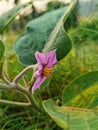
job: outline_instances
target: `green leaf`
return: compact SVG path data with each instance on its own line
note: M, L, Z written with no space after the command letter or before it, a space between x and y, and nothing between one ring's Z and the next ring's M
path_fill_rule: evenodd
M73 0L75 1L72 1L70 6L69 6L64 14L61 18L57 25L56 26L48 39L48 40L44 48L43 47L43 52L47 52L53 50L53 49L57 49L56 54L57 52L57 57L58 61L62 59L68 54L72 47L72 43L71 40L68 35L64 27L66 21L69 16L73 10L76 4L77 0Z
M47 13L44 15L28 23L27 28L27 32L25 33L16 40L15 44L15 48L16 52L18 55L21 62L26 65L34 64L36 63L35 54L36 51L45 52L49 52L50 50L57 49L57 55L58 61L65 57L71 49L72 45L71 41L66 32L64 26L65 23L67 18L70 14L74 7L76 3L76 0L72 3L72 4L61 9ZM65 14L63 13L66 12ZM59 20L60 18L60 22ZM57 23L57 27L56 25Z
M17 58L16 54L13 49L13 44L8 44L10 43L6 42L5 47L6 48L5 53L4 61L3 68L6 75L10 80L13 80L15 76L19 74L24 68L24 66L18 62L18 58ZM29 75L28 76L29 78Z
M62 95L62 106L60 107L55 104L53 100L48 100L43 102L43 106L45 110L51 117L56 123L59 126L65 130L97 130L98 128L98 91L98 71L92 71L79 76L75 79L66 87L65 88Z
M6 13L1 16L0 17L0 33L3 34L5 30L8 26L14 19L19 13L21 10L31 4L31 2L28 2L28 3L21 5L19 5L10 10Z
M95 108L98 104L98 71L91 71L93 72L89 72L85 74L81 75L74 80L66 87L65 88L63 91L62 95L62 99L63 105L64 105L83 108Z
M3 56L5 51L5 47L3 42L0 40L0 60L1 60Z
M76 108L72 107L60 106L62 107L57 106L55 102L52 100L50 99L46 101L43 101L43 106L45 110L50 116L57 124L59 126L63 129L66 130L97 130L98 128L98 110L86 109Z

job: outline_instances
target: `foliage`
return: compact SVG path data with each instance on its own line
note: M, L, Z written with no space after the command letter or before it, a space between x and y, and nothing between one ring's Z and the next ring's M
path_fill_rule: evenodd
M9 24L10 24L19 13L22 9L29 5L30 5L31 2L27 3L23 5L19 5L14 8L13 9L9 11L5 14L0 17L0 32L2 35Z
M79 128L85 130L89 129L92 130L94 129L97 130L97 128L98 116L94 113L97 113L97 102L98 98L97 94L98 80L98 71L93 71L80 76L75 79L63 90L62 97L62 105L61 107L57 106L53 100L48 100L43 102L43 107L44 107L46 111L51 117L59 126L65 130L69 129L71 130L75 130ZM87 81L89 82L86 82Z
M0 39L0 60L1 60L4 54L5 48L5 47L2 41Z
M79 25L76 30L74 31L76 32L71 32L71 33L73 40L73 41L75 44L80 44L84 42L86 43L86 40L88 42L92 42L90 41L95 42L97 43L98 37L98 21L96 17L98 16L95 17L92 19L88 21L84 20L82 23L81 25L80 23L80 27ZM81 35L78 34L82 33L81 34ZM78 43L77 42L78 40Z
M85 109L81 109L72 107L60 106L62 107L57 106L55 102L54 101L49 99L49 100L43 102L43 107L44 107L46 111L57 124L64 130L69 130L67 129L74 130L78 130L78 129L82 130L86 130L88 129L93 130L93 129L97 130L98 124L97 126L98 121L98 117L96 113L98 112L97 110L87 109L89 110Z
M6 33L6 35L1 37L0 44L0 107L0 129L11 129L9 130L19 129L23 130L24 129L29 130L33 129L52 130L62 130L60 129L69 130L78 130L76 129L85 130L97 130L98 114L97 116L98 110L97 106L98 94L97 90L98 84L98 54L97 56L98 48L97 42L98 40L98 20L95 16L87 21L83 18L81 23L77 25L77 21L70 29L67 19L72 20L71 13L73 12L75 5L77 1L75 0L71 5L52 12L50 12L28 23L26 32L21 36L15 32ZM54 72L40 87L40 89L36 90L32 95L31 90L32 85L35 81L34 77L36 72L36 65L30 65L26 67L20 63L14 49L13 48L13 44L16 39L15 46L19 39L19 51L18 50L19 58L22 53L22 58L26 65L32 63L31 56L29 61L29 55L34 48L34 52L37 50L44 52L50 51L56 48L57 50L57 57L59 61L54 68ZM56 19L51 19L51 15L55 16ZM44 46L40 49L36 48L41 46L42 44ZM28 56L27 59L24 59L23 55ZM15 15L13 12L11 18ZM20 42L21 37L24 40ZM6 25L4 25L4 29L6 29ZM30 48L32 43L33 41L32 48ZM22 47L25 46L23 51ZM64 11L66 7L66 12ZM19 38L16 40L17 36ZM73 46L71 45L73 41ZM46 23L46 25L42 23Z
M92 30L93 32L92 36L97 36L97 25L91 30L87 28L86 27L87 27L91 28L89 24L90 23L94 24L96 20L96 24L98 22L95 18L91 20L91 21L80 24L81 25L74 29L69 32L72 38L74 45L74 46L70 54L62 62L57 65L56 72L56 76L59 72L59 76L54 77L51 82L50 86L52 87L56 87L56 89L54 89L54 93L56 97L59 94L61 95L60 91L65 87L62 98L64 104L60 107L56 105L54 101L50 100L43 101L43 105L46 111L51 117L61 128L65 129L84 129L86 130L89 125L89 129L93 130L93 129L97 130L96 126L90 124L97 124L93 122L97 120L97 116L93 113L97 113L97 95L98 79L97 81L98 72L91 70L97 70L98 68L98 63L97 58L98 60L98 55L96 55L98 51L98 48L96 40L98 40L98 36L96 39L92 39L89 34ZM80 74L89 71L93 71L80 76L72 80L75 77ZM85 30L83 34L80 29L83 28L85 24ZM81 121L85 122L86 119L88 123L89 124L82 123L82 125L81 126ZM81 38L81 42L78 41L80 40L75 38L77 37ZM84 35L86 34L89 36L84 38L83 35ZM62 84L68 84L67 86L65 85L65 86ZM59 92L55 94L55 91ZM74 117L75 115L75 121L74 119L73 115ZM53 86L52 86L52 82L53 82ZM61 106L61 102L59 102L60 104ZM77 121L79 125L77 125ZM92 109L91 110L91 111L88 110ZM74 96L77 95L76 97Z
M34 64L36 63L35 56L34 56L36 51L42 51L44 48L44 52L47 51L51 51L49 50L55 49L57 48L57 55L58 59L59 60L60 60L70 51L71 47L71 42L67 34L64 29L63 25L65 22L65 20L63 24L63 20L61 17L61 19L58 26L56 27L54 32L52 33L53 30L57 22L60 18L67 8L63 8L46 14L28 23L27 28L27 32L21 36L16 40L15 45L15 49L17 53L19 56L19 58L22 63L27 65ZM62 55L59 55L58 53L60 53L58 50L60 50L63 49L63 53L61 53ZM51 33L51 37L49 37L49 36ZM66 48L64 47L65 45L66 43ZM66 38L66 42L64 42L65 40ZM49 49L46 50L46 48L47 48ZM65 18L67 16L66 14ZM51 19L51 21L48 20ZM45 24L42 23L46 22L45 23ZM62 38L61 36L62 34ZM48 40L48 36L49 38ZM53 43L54 41L54 45ZM45 45L45 48L44 47Z

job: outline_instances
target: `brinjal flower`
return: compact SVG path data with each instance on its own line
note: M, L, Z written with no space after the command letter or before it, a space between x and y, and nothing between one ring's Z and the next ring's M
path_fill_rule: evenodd
M47 53L41 53L37 51L35 54L36 59L38 63L38 68L36 72L36 80L32 88L33 93L38 87L39 89L40 85L44 82L46 78L50 77L53 72L53 67L57 62L56 54L56 50L53 50Z

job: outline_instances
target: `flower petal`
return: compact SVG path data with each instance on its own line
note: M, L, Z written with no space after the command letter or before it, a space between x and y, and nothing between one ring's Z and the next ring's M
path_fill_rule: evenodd
M43 68L44 67L40 64L38 64L38 70L36 72L36 77L37 77L41 76Z
M57 62L56 54L56 50L54 50L50 51L50 52L45 54L45 62L47 67L51 67L55 65Z
M44 53L36 52L35 55L36 59L38 63L38 69L36 73L36 77L37 79L32 88L32 92L33 92L38 88L39 88L42 83L44 82L47 77L42 75L43 69L44 67L48 67L52 68L50 67L55 66L53 65L57 63L56 52L56 50L53 50L48 53Z
M39 64L44 65L45 58L45 54L41 53L37 51L35 54L36 59Z
M33 92L38 88L39 88L41 84L45 81L46 77L44 76L39 76L34 84L32 88L32 92Z

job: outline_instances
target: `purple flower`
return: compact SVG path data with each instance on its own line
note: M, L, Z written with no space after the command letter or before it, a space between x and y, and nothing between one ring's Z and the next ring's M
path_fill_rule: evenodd
M33 86L32 90L33 92L38 88L39 88L41 84L45 81L46 78L50 77L53 72L53 71L52 67L57 63L56 52L56 50L53 50L48 53L44 53L36 52L35 55L36 59L38 63L38 69L36 73L36 77L37 79Z

